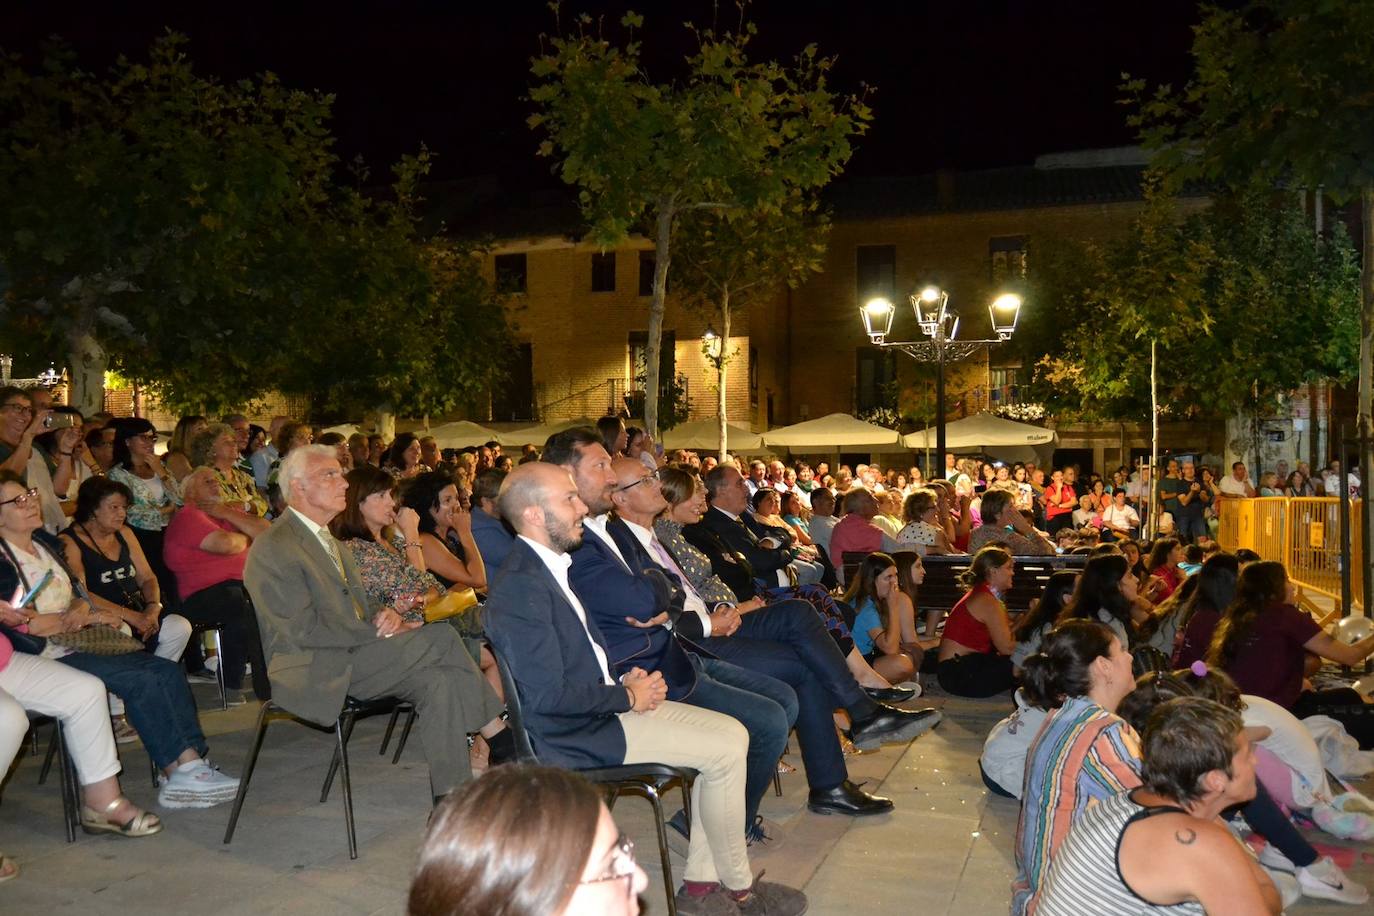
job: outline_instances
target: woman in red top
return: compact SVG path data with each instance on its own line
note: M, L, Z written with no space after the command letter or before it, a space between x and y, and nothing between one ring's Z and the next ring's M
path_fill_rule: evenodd
M1154 543L1146 565L1149 575L1143 594L1151 603L1158 604L1172 595L1183 582L1185 575L1179 567L1185 558L1184 548L1179 540L1174 538L1161 538Z
M1014 559L1002 547L988 546L978 552L960 581L970 589L950 612L939 648L937 675L942 688L951 694L969 697L989 697L1013 687L1012 663L1009 657L1015 645L1002 596L1011 586L1014 573Z
M1308 652L1352 668L1360 664L1374 652L1374 634L1350 645L1339 641L1324 632L1310 616L1295 606L1296 592L1281 562L1261 561L1243 566L1238 576L1235 601L1228 607L1214 636L1207 657L1208 664L1224 669L1244 693L1262 697L1287 708L1299 719L1321 714L1341 721L1363 750L1374 748L1374 709L1353 689L1304 690L1303 677Z
M1072 512L1078 505L1078 500L1072 485L1065 482L1063 470L1054 470L1051 475L1051 482L1045 489L1043 498L1045 506L1046 531L1053 537L1063 528L1072 524Z

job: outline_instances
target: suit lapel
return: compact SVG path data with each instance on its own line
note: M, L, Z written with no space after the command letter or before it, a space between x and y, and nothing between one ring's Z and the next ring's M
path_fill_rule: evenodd
M339 579L339 570L318 537L291 511L286 517L303 553L312 559L318 571L327 581L337 583ZM350 606L347 610L356 618L352 605L357 604L366 616L369 609L365 591L352 552L341 542L336 541L344 570L346 591L340 589Z

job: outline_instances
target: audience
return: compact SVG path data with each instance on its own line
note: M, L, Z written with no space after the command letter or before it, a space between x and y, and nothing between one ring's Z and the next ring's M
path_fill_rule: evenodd
M976 553L982 548L991 544L1001 546L1014 556L1051 556L1056 553L1055 546L1048 536L1036 529L1015 506L1015 492L994 487L983 494L980 510L982 524L971 532L969 543L969 552Z
M14 473L28 486L38 490L44 527L49 534L56 534L67 522L59 496L68 493L75 470L75 448L80 438L80 431L72 425L57 431L56 435L45 440L45 431L53 415L50 405L51 395L44 389L29 391L10 385L0 386L0 409L6 414L0 426L0 469Z
M204 416L194 415L187 415L180 418L176 424L170 438L167 451L161 458L175 479L179 483L187 476L196 465L190 458L191 445L195 437L207 428L209 422Z
M508 472L493 469L482 473L473 483L470 519L472 537L483 562L484 569L491 570L499 569L514 542L513 536L500 517L497 507L497 499L500 487Z
M1153 606L1139 595L1136 576L1130 571L1125 557L1118 553L1105 553L1090 558L1085 565L1072 598L1060 615L1059 622L1077 618L1092 620L1108 627L1127 650L1134 646L1136 627L1147 619Z
M879 512L878 501L868 489L856 487L846 493L843 500L844 515L834 529L831 536L831 559L843 585L845 578L843 572L846 554L892 553L902 548L895 540L872 521Z
M916 634L914 606L899 584L899 572L894 559L886 553L872 553L860 564L844 598L857 611L852 629L855 648L879 674L892 683L900 683L913 679L920 667L924 653ZM919 559L910 567L916 585L922 574Z
M461 587L485 590L488 584L486 565L472 534L472 513L463 504L457 487L448 475L435 471L426 471L411 479L403 490L402 501L418 515L419 541L426 569L448 588Z
M189 455L193 468L208 467L219 487L220 501L232 508L263 519L269 510L264 496L257 490L252 477L238 466L238 439L233 429L225 424L211 424L191 439Z
M399 433L387 451L382 463L382 468L398 479L407 480L432 471L432 467L422 462L422 448L419 438L412 433Z
M899 545L912 548L920 555L947 555L955 553L943 525L937 523L939 497L933 489L917 489L905 498L902 515L907 524L898 532L896 540Z

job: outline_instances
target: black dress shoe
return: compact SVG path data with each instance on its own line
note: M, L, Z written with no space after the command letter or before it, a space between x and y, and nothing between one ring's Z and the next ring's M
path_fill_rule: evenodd
M884 744L909 742L932 728L942 720L942 713L932 708L912 711L888 706L880 706L879 712L864 720L853 722L850 732L850 739L859 750L872 750Z
M845 780L840 785L828 790L811 790L809 794L808 807L811 811L822 814L839 814L858 817L881 814L892 810L894 806L890 799L873 795L860 788L849 780Z
M912 699L918 694L914 689L897 686L885 688L864 688L865 693L872 699L879 702L904 702Z

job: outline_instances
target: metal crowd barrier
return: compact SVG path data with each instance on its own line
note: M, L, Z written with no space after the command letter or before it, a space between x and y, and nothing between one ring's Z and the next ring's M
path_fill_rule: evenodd
M1243 548L1254 550L1261 558L1284 563L1291 579L1304 589L1330 597L1339 604L1341 596L1340 499L1332 497L1264 497L1253 499L1227 498L1221 506L1217 538L1223 548L1232 551ZM1352 549L1351 566L1352 606L1365 607L1362 570L1361 500L1353 500L1349 505Z

